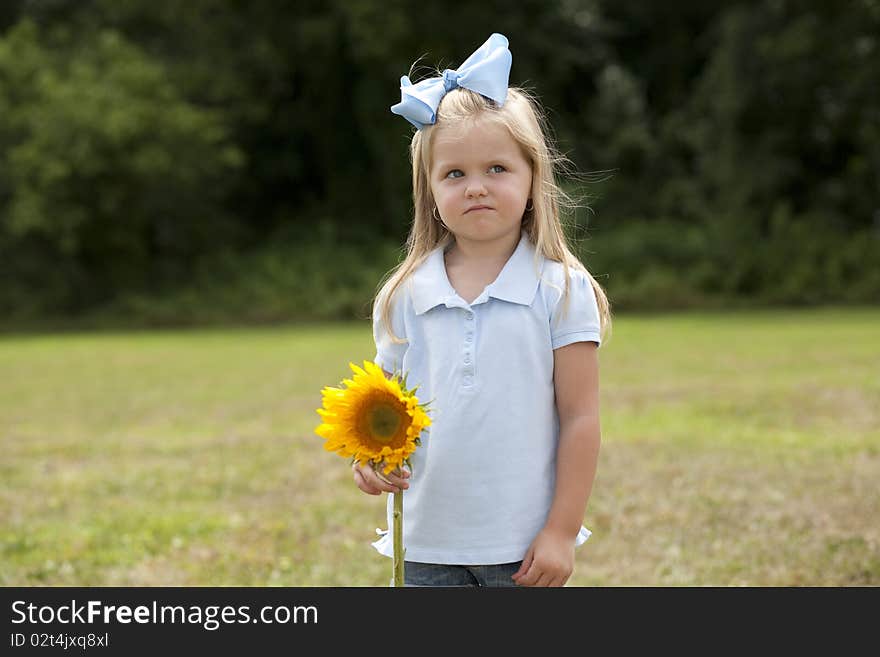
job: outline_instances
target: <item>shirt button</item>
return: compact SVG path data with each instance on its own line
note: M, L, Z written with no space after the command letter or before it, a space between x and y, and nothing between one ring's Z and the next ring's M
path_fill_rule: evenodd
M471 319L472 321L474 316L473 313L469 311L465 315L466 319L470 321Z
M469 363L471 362L469 357L466 357L464 361L466 365L467 364L471 364Z
M467 335L466 333L466 342L470 343L472 340L472 333L468 333Z

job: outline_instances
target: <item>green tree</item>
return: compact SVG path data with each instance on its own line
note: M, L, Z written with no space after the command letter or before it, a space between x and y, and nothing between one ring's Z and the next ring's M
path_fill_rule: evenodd
M23 20L0 40L0 112L5 117L0 132L0 221L0 247L10 284L5 291L13 312L28 304L22 291L29 282L55 290L54 303L70 307L106 300L121 290L158 288L184 275L193 257L228 238L234 228L223 208L222 176L242 163L240 153L229 143L223 126L214 112L194 106L179 96L160 67L116 31L104 29L82 36L60 26L45 34L31 21ZM36 281L24 254L47 268Z

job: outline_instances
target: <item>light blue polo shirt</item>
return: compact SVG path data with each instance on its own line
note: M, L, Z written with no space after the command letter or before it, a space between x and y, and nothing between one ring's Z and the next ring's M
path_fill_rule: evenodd
M586 273L570 269L570 298L567 316L562 317L563 266L557 262L535 257L535 249L525 233L497 278L469 305L451 286L445 268L443 247L436 248L396 291L391 317L395 333L409 344L394 344L374 312L375 362L389 372L404 371L409 387L417 385L419 401L431 401L432 425L423 433L420 447L413 453L410 486L404 493L403 535L407 561L445 564L498 564L521 560L546 520L554 495L559 424L553 383L554 349L579 341L601 342L599 314L594 292ZM392 532L379 530L384 535L372 545L382 554L393 557ZM388 494L387 525L392 528L393 496ZM591 534L583 526L574 544L581 545Z

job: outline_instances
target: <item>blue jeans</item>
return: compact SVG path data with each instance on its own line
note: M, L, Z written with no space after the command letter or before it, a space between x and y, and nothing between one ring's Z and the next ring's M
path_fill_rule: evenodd
M422 587L429 586L454 587L513 587L518 586L510 577L520 569L521 561L503 564L483 565L455 565L439 564L404 561L404 586Z

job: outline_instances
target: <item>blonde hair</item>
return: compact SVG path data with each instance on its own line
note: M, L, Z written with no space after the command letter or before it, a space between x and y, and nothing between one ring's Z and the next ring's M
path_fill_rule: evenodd
M566 167L568 160L557 151L550 140L546 116L535 98L523 88L510 87L503 107L477 93L459 87L446 94L438 107L435 123L415 132L410 145L414 210L414 218L406 243L406 257L382 279L373 304L373 317L378 315L395 343L406 342L394 334L391 322L391 305L394 294L411 273L420 266L435 248L449 245L455 238L442 222L434 220L432 212L435 205L430 184L432 139L437 128L477 119L489 119L504 125L522 150L532 169L531 210L524 212L522 226L536 250L536 258L542 257L562 263L565 274L565 286L563 292L563 315L567 310L570 282L570 269L580 270L587 275L595 292L600 318L600 334L604 337L611 326L610 305L604 290L568 246L560 215L562 209L573 209L577 205L557 182L557 170Z

